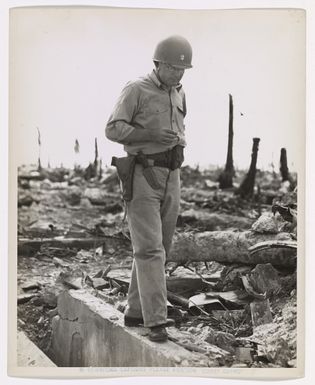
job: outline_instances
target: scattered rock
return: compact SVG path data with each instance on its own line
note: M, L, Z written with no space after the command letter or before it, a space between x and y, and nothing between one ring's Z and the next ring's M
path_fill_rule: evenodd
M209 329L209 333L207 337L206 336L205 341L209 343L217 346L220 348L233 354L235 353L235 346L237 345L236 338L231 334L218 331L216 331L213 329Z
M253 287L257 292L262 293L266 293L267 297L269 297L273 295L277 295L281 291L282 287L278 271L269 263L267 264L258 264L251 272L248 276L250 282Z
M93 205L104 205L106 202L107 194L105 190L101 190L100 188L86 188L86 189L83 196L86 198L88 198Z
M240 362L247 362L251 363L253 360L251 351L253 350L249 347L236 347L235 352L236 360Z
M297 360L295 359L293 359L287 362L287 363L289 367L297 367Z
M179 364L182 362L182 359L178 356L175 355L173 358L176 363Z
M206 179L204 182L206 188L210 190L215 190L219 188L219 182L215 182L209 179Z
M63 267L68 268L70 266L69 263L67 263L60 259L61 258L54 257L53 260L52 260L56 267Z
M40 184L40 188L43 189L49 190L53 188L53 183L47 178L43 180Z
M31 206L31 205L34 201L34 200L31 195L27 194L24 194L20 193L18 199L18 207L27 206Z
M83 186L81 185L85 182L84 181L80 176L75 176L77 177L73 177L68 180L69 187L70 186L74 185L77 186Z
M244 363L236 363L232 365L231 368L248 368L248 366Z
M258 219L252 226L252 230L259 233L269 233L276 234L279 232L278 227L277 221L272 213L263 213Z
M66 193L63 194L63 199L72 206L75 206L80 204L81 202L82 193L80 188L76 186L72 186L68 188Z
M291 362L291 351L290 349L287 341L280 337L280 338L269 337L266 341L265 350L266 356L268 360L277 365L280 365L281 367L285 367L290 360Z
M217 367L219 366L219 362L216 360L209 360L208 363L208 367Z
M291 189L291 182L287 180L283 182L282 181L279 191L281 194L285 195L289 193Z
M93 207L93 206L89 199L84 197L82 199L81 197L80 205L82 208L89 209Z
M243 289L243 285L241 277L251 272L251 268L252 267L248 266L230 265L232 266L225 266L221 274L221 279L219 283L217 284L217 288L221 291L235 290L239 289Z

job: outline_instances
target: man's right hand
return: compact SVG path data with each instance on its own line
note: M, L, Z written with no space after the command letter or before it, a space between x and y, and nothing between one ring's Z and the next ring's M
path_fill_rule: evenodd
M179 136L173 131L167 128L163 128L159 129L134 129L125 139L120 141L120 143L124 144L140 142L153 142L163 144L168 146L170 145L174 145L178 144Z
M177 133L167 128L163 128L161 129L150 129L150 136L152 141L155 142L167 145L176 144L178 143L179 138Z

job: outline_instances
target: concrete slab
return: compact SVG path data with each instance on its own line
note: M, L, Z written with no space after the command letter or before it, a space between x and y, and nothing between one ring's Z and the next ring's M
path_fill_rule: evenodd
M57 367L37 346L26 336L24 332L18 331L17 336L17 365L20 367Z
M153 343L144 335L147 329L143 328L126 328L123 323L123 314L102 300L83 290L70 290L61 293L58 299L58 311L59 315L54 317L52 321L52 349L54 353L54 360L58 366L82 367L155 367L190 366L208 367L208 358L203 354L191 352L170 341L163 343Z

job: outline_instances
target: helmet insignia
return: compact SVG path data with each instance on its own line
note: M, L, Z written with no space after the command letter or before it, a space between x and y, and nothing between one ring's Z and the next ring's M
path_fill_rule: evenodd
M183 61L185 57L185 55L183 54L181 55L180 56L180 60Z

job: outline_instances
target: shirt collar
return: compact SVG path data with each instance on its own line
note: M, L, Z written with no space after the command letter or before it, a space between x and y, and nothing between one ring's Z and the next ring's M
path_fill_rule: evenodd
M156 85L160 88L165 89L164 85L161 82L158 78L156 73L154 69L151 73L151 74L148 75L149 77L153 82ZM171 88L175 88L178 91L182 88L182 84L180 82L179 84Z

